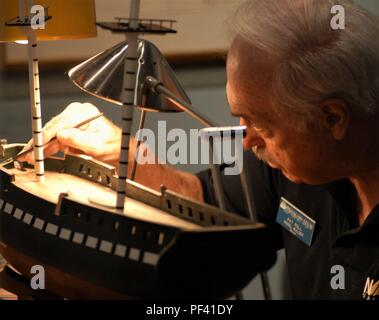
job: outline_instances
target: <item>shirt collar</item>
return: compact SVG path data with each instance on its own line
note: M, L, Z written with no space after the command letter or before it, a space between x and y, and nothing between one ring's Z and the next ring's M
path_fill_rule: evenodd
M358 203L358 198L356 190L354 186L349 179L345 178L346 179L341 179L330 183L324 184L322 187L326 189L338 204L346 215L350 228L355 228L359 227L359 223L357 215Z

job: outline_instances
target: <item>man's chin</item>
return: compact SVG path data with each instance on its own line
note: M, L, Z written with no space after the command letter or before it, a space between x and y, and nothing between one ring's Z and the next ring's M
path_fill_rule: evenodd
M270 167L274 169L278 169L281 170L280 166L277 165L269 161L265 161Z
M282 167L274 163L269 161L265 161L264 159L261 160L265 162L272 168L278 170L280 170L286 178L292 182L300 184L300 183L304 183L304 181L298 177L288 174Z
M294 183L301 184L299 183L304 183L304 181L298 177L291 175L287 173L283 170L281 170L281 171L285 177L289 180Z

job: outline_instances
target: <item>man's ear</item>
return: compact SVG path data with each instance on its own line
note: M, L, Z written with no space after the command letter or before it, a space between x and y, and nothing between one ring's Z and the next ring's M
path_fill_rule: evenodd
M335 140L343 140L347 133L348 128L350 121L350 113L347 104L343 100L337 99L329 99L324 101L321 105L324 122L326 126L330 131L333 136Z

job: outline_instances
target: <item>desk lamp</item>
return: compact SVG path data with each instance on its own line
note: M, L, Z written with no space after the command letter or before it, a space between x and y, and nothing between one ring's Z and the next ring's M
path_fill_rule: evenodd
M116 208L123 212L125 200L130 134L133 118L133 111L135 107L142 108L140 127L142 127L145 119L145 111L160 111L175 112L181 110L164 98L156 95L149 94L149 89L145 84L145 80L148 75L153 75L161 81L186 102L191 102L181 87L168 63L158 49L150 41L137 39L140 33L160 34L172 33L177 32L172 29L173 20L139 19L140 0L130 0L130 15L129 19L119 18L113 23L101 22L97 25L114 32L126 35L127 40L93 57L70 70L69 77L81 89L100 98L122 106L122 134L118 178Z

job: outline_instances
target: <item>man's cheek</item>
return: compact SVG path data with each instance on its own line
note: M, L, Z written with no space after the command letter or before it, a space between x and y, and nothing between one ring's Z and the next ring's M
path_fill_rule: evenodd
M270 157L271 159L279 164L285 159L285 155L284 150L282 150L276 146L270 145L268 145L267 148L267 154L271 156Z

